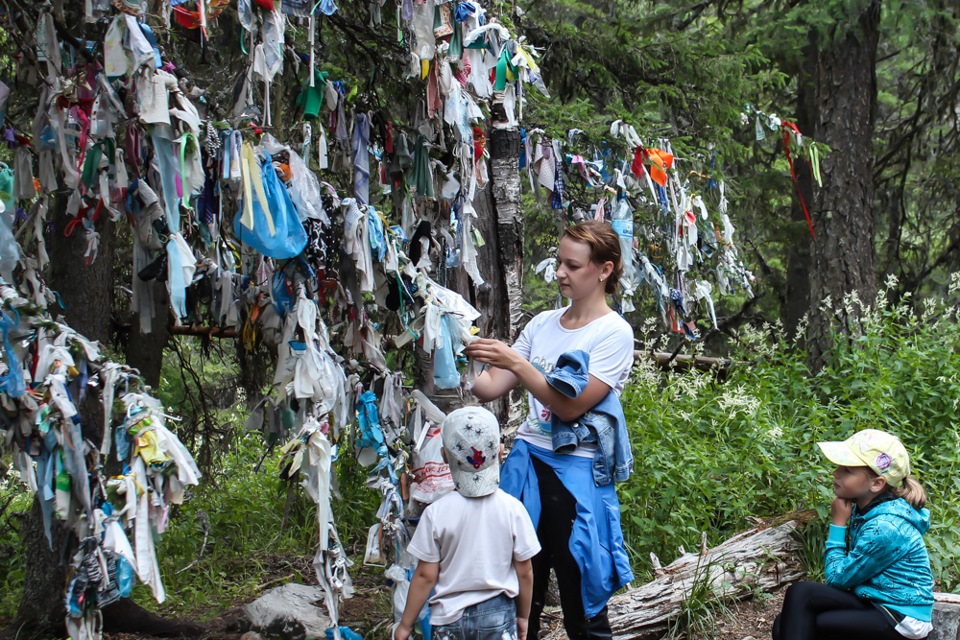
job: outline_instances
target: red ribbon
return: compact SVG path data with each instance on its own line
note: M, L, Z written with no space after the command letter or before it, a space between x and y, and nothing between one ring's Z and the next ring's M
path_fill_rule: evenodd
M793 181L796 187L798 196L812 236L814 240L816 239L815 230L796 175L794 163L790 150L790 134L791 130L801 135L797 126L793 123L783 120L782 126L785 154L790 168Z
M87 150L87 142L90 125L88 114L81 108L78 105L75 109L71 109L71 111L78 122L80 126L80 136L78 146L78 161L77 170L78 174L82 172Z
M64 237L72 237L77 227L82 226L83 220L87 218L91 207L83 207L78 213L65 227L64 232ZM97 201L91 220L95 223L99 221L103 210L103 199Z

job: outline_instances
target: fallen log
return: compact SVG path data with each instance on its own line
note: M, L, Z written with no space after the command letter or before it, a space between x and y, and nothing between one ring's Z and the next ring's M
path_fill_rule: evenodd
M667 630L669 623L681 614L684 603L693 591L708 586L714 598L727 601L747 598L758 591L769 592L801 579L805 574L798 553L800 546L793 533L800 525L795 520L772 527L758 527L735 536L713 549L707 549L705 533L698 553L684 553L669 565L661 567L659 559L650 554L656 576L653 581L630 589L611 598L607 607L614 637L619 639L642 640L658 638ZM549 635L548 640L559 640L566 637L561 627Z
M667 352L649 352L637 350L634 358L648 358L653 360L660 369L666 370L687 371L691 369L708 372L712 370L720 381L724 381L734 364L733 360L727 358L697 355L675 354Z

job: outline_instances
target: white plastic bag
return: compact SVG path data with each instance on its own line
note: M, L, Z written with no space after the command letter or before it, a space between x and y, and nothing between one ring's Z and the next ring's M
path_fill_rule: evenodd
M442 441L440 427L444 414L417 390L412 394L417 403L413 416L412 433L414 444L412 460L412 471L414 479L410 486L410 494L411 498L425 504L429 504L455 489L449 467L444 461L442 455Z

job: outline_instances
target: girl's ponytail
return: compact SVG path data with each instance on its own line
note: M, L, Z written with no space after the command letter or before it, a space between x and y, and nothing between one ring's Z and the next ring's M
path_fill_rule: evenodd
M902 485L898 487L891 487L894 494L898 497L903 498L916 509L922 508L926 505L927 499L926 492L920 483L912 476L912 475L908 475L903 481Z

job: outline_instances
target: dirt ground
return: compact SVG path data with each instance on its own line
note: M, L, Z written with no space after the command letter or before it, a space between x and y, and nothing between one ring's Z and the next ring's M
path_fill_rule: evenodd
M768 640L771 636L771 628L775 617L781 610L786 589L782 588L775 593L767 594L762 598L756 598L730 606L731 616L721 618L718 622L718 634L714 637L718 640L744 640L751 637L757 640Z

